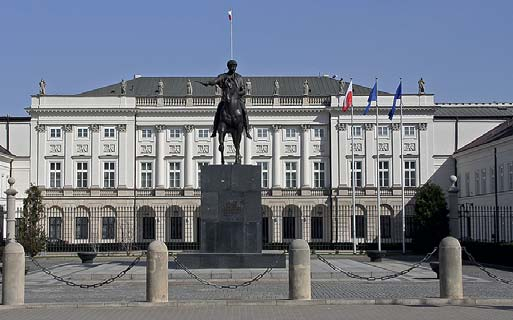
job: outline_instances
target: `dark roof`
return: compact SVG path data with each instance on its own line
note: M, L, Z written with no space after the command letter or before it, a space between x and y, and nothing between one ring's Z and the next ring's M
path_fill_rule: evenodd
M339 91L339 87L338 80L328 77L323 76L317 77L306 76L302 77L282 76L246 76L243 80L251 79L252 89L252 95L257 96L273 96L274 82L277 79L279 83L279 94L282 96L303 96L303 84L305 80L308 80L311 96L326 96L337 95ZM140 97L149 96L156 96L159 79L163 80L164 86L164 96L175 96L182 97L186 95L186 87L187 79L190 79L192 83L194 96L213 96L215 93L215 87L205 87L195 81L208 81L214 79L214 77L141 77L126 81L127 85L127 96L136 96ZM115 96L120 95L120 83L110 85L78 94L78 96ZM353 85L353 95L369 95L371 89L358 85ZM389 93L379 91L383 95L389 95ZM349 85L346 81L345 88Z
M30 122L31 118L32 117L27 117L9 116L0 116L0 122L8 122L6 121L13 122Z
M509 118L513 117L513 104L509 103L437 103L434 114L435 118Z
M487 132L481 136L459 149L455 152L457 153L477 147L503 138L508 137L513 135L513 119L510 119Z
M15 156L12 154L6 149L0 145L0 153L1 155L5 155L11 157Z

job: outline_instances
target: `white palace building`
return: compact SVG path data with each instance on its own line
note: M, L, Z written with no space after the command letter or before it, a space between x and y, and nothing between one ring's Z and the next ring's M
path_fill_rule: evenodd
M136 77L126 82L126 91L116 84L73 95L34 95L27 110L29 117L0 117L0 135L1 205L5 203L7 176L15 177L19 207L30 183L41 187L48 212L45 218L49 237L61 239L69 243L98 242L114 243L123 241L146 242L156 238L171 243L192 243L197 241L200 198L200 174L202 166L221 163L217 139L210 138L214 114L221 97L218 88L203 86L196 82L211 79L196 77ZM244 138L241 144L243 163L261 166L264 241L268 243L285 243L294 238L303 238L313 243L348 243L352 242L351 221L351 169L352 147L355 153L357 220L357 235L359 243L374 243L376 239L376 216L377 171L380 178L382 236L385 243L400 243L402 235L401 212L401 161L404 162L404 191L410 211L417 188L430 180L448 189L450 174L458 174L452 155L455 151L513 116L513 103L436 103L433 94L403 94L403 125L401 129L398 109L392 122L387 117L394 94L379 92L379 126L376 127L375 106L367 116L362 115L370 89L354 85L354 125L351 129L350 111L342 113L339 102L343 94L338 81L328 77L245 77L250 84L245 98L253 139ZM229 139L226 147L229 163L234 161L234 149ZM302 88L306 79L309 86L308 93ZM376 163L376 148L379 152L379 164ZM279 84L279 91L274 90L276 80ZM164 85L159 93L159 79ZM377 149L375 134L380 137Z

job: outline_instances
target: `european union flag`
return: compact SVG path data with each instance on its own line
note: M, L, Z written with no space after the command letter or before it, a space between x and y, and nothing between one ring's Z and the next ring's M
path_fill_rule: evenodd
M396 102L398 99L402 99L402 83L401 81L399 85L397 88L396 93L395 93L392 107L388 114L389 119L392 120L396 109Z
M377 101L377 82L376 82L373 88L370 93L370 94L368 98L368 104L363 114L363 115L367 115L367 114L369 111L371 106L371 102L374 101L378 102Z

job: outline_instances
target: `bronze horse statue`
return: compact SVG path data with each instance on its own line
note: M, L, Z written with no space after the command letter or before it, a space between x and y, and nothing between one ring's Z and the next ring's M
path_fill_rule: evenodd
M237 65L236 60L230 60L227 64L229 71L220 75L214 80L206 82L198 82L205 86L209 86L218 85L222 90L222 99L218 106L214 122L214 131L211 137L215 137L216 133L219 135L219 150L221 153L221 163L225 165L224 154L224 143L227 132L231 134L236 151L235 158L235 164L241 164L240 145L242 133L245 129L247 137L251 139L248 128L248 122L247 115L243 99L245 92L244 83L241 76L235 72Z

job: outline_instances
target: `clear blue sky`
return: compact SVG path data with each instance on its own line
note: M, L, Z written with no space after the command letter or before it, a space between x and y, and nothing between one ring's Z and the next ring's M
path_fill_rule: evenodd
M116 1L96 0L80 1L54 0L50 1L0 1L0 114L27 115L23 109L30 104L30 95L37 93L40 78L47 80L47 94L73 94L132 78L135 73L145 76L214 76L224 71L229 54L229 24L226 11L232 7L234 15L234 54L239 63L238 71L243 75L305 75L334 74L347 80L352 76L355 83L372 87L375 76L379 78L379 90L393 92L401 76L406 93L417 92L417 80L422 76L426 82L427 92L436 94L436 102L513 101L513 1L440 0L422 1L388 0L257 0L230 0L147 1L133 0Z

